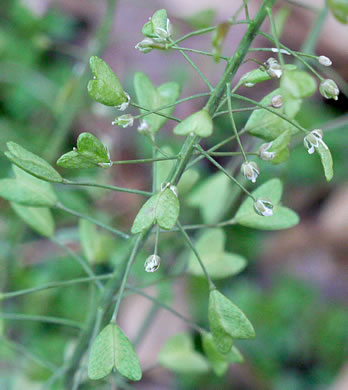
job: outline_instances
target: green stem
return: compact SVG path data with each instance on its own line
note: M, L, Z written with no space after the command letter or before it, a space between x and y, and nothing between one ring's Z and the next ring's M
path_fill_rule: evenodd
M251 193L230 174L227 172L225 168L224 168L217 162L207 153L198 145L197 148L207 159L221 171L228 177L243 191L250 197L255 201L256 199Z
M231 94L231 90L230 92L231 87L230 83L227 83L226 86L227 95L227 99L229 114L233 129L240 149L243 155L244 161L247 161L247 158L242 144L240 140L238 132L234 119L232 111Z
M136 257L141 239L142 239L142 235L139 235L136 240L131 254L127 263L125 271L122 278L120 287L118 293L117 299L114 311L112 317L112 321L116 322L119 309L120 305L129 275L132 265Z
M152 196L151 192L139 190L120 187L111 185L107 185L95 183L87 182L75 182L65 179L64 180L61 184L67 185L78 186L84 186L93 187L111 190L113 191L130 193L139 195L148 196Z
M195 255L204 273L209 285L209 289L215 288L215 286L209 274L208 273L206 268L199 254L190 238L183 227L180 223L181 222L177 221L177 227L184 237L188 245Z
M281 64L283 68L285 64L284 61L280 48L280 44L278 35L274 21L272 13L272 9L268 8L267 9L268 16L270 21L272 34L276 44L276 46L278 50L278 56L280 64Z
M153 111L142 106L131 101L130 104L132 106L141 110L145 111L149 114L152 113L170 120L173 120L177 122L181 122L182 121L178 118L164 114L160 112L151 112ZM143 116L140 115L135 117L133 118L135 119L139 119Z
M213 53L195 49L182 47L177 46L173 46L170 48L177 50L186 52L190 52L198 54L216 58L222 59L227 61L231 58L230 57L224 56L221 55L217 56L214 54Z
M86 260L74 252L68 247L60 243L57 239L51 237L51 241L68 253L68 254L76 260L79 265L83 268L87 275L91 278L93 278L95 284L99 291L103 291L103 286L99 280L96 277L92 269L86 261Z
M111 161L112 165L117 165L136 164L151 163L160 161L175 160L179 157L176 154L175 156L163 157L158 157L141 159L131 160Z
M67 319L59 318L48 316L34 315L30 315L19 313L8 313L0 312L0 318L7 320L13 320L34 321L54 324L59 325L67 326L79 329L83 328L82 327L80 323Z
M130 237L131 236L117 229L111 227L87 215L80 213L69 208L60 203L58 203L56 207L62 210L79 218L82 218L91 222L98 226L99 226L108 231L112 233L125 239L129 239Z

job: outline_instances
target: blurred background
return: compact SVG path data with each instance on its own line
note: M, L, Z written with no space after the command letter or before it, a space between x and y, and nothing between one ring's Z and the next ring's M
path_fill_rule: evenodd
M143 381L132 388L150 390L183 389L290 390L348 390L347 340L348 190L347 176L348 116L347 109L348 79L348 29L328 14L314 54L329 56L333 62L332 68L318 68L324 76L335 80L342 91L338 101L326 100L319 94L306 101L296 119L306 128L322 128L334 159L335 175L332 182L326 183L318 156L308 156L300 139L293 144L290 159L281 165L261 164L260 183L276 176L284 182L283 202L300 214L301 224L291 229L278 232L263 232L241 227L226 227L228 249L248 258L248 267L238 276L219 282L219 287L248 315L258 333L255 340L236 343L245 357L246 364L231 366L225 376L220 379L211 373L190 376L171 373L156 365L156 358L163 344L171 335L187 330L185 323L163 311L158 311L137 347L145 373ZM134 97L133 72L144 71L157 85L175 79L182 87L182 97L207 91L205 86L179 53L155 51L145 55L133 48L142 39L141 28L155 10L166 7L177 38L194 29L218 23L231 16L240 5L239 1L215 0L182 1L118 0L114 14L107 8L109 1L81 0L1 0L0 15L0 151L4 152L6 141L14 141L54 163L60 155L72 149L79 134L85 130L97 135L110 149L113 160L151 157L151 146L133 127L125 129L110 125L118 111L93 102L88 96L86 86L91 76L88 67L89 56L98 54L109 63L130 95ZM52 241L42 238L23 224L4 200L0 198L0 285L3 291L12 291L84 276L79 266ZM51 371L37 363L30 353L61 367L78 336L76 329L39 322L8 319L0 313L0 390L37 389L51 376ZM144 199L137 195L59 186L56 190L59 199L67 206L127 231ZM63 317L82 323L88 314L90 294L87 284L54 289L2 302L1 312ZM195 277L185 277L145 290L188 316L193 316L201 325L206 325L206 284ZM59 171L66 177L146 190L151 190L150 166L134 165L102 170ZM289 2L279 1L276 8L288 7L288 19L280 40L291 49L299 51L324 1L307 0L305 8ZM122 328L134 341L151 305L148 300L132 294L122 308L120 318ZM122 241L101 231L103 243L97 257L89 259L97 273L111 272L120 262L125 249ZM77 253L81 252L76 218L55 210L56 238ZM164 273L185 256L183 241L170 234L160 245L161 256L165 258ZM211 57L189 54L214 86L224 70L223 62L216 64ZM143 271L143 262L152 249L150 244L138 255L131 280L140 284L153 279ZM222 49L224 55L232 55L245 31L245 26L233 26ZM160 145L170 144L174 151L180 150L182 138L172 135L172 125L169 121L157 139ZM227 118L221 116L216 123L217 130L206 146L211 146L228 136L232 132ZM244 89L240 93L258 100L277 86L276 82L269 81L254 88ZM204 105L204 97L177 106L175 116L183 118ZM211 51L211 38L210 34L184 41L182 46ZM184 203L183 212L185 224L202 221L200 210ZM219 219L232 217L234 210L226 196L217 200ZM11 176L10 162L0 153L0 178ZM215 170L204 161L198 167L199 181ZM242 128L249 113L239 113L236 117L238 127ZM256 65L248 61L237 75L237 79ZM248 56L265 62L267 53L252 53ZM261 2L250 0L250 12L253 16ZM265 39L257 38L253 47L269 47ZM256 145L246 136L245 141L253 151ZM90 384L86 389L109 388ZM229 146L222 150L231 151L236 145ZM263 29L268 32L269 26L265 22ZM104 33L110 25L110 34Z

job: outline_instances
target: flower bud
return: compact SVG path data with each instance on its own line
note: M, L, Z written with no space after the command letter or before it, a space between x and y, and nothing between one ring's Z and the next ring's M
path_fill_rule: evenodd
M328 57L324 56L319 56L318 59L319 64L323 65L324 66L328 67L332 65L332 61Z
M146 38L140 42L136 44L135 49L136 49L145 54L151 52L154 46L155 42L150 38Z
M275 152L272 152L268 150L272 147L272 142L270 142L268 143L262 144L259 150L259 157L261 160L270 161L274 159L275 157Z
M325 143L322 139L323 135L323 133L321 129L316 129L312 131L305 137L304 138L304 145L307 149L309 154L313 154L316 148L318 147L319 143L323 145L326 149L328 149L327 145Z
M161 261L161 259L158 255L152 254L154 255L150 255L146 260L144 264L145 271L148 272L155 272L159 269Z
M117 125L124 128L131 126L133 126L134 121L134 117L132 115L128 114L124 115L123 115L116 118L115 119L112 123L113 125Z
M272 107L277 108L278 108L282 107L283 103L282 96L280 95L276 95L272 97L271 101Z
M266 70L270 77L275 78L280 78L282 74L282 68L281 66L276 59L271 57L265 62Z
M249 162L247 161L243 163L241 167L241 171L244 176L245 177L253 183L255 183L257 178L259 175L259 169L258 165L254 162Z
M128 93L126 92L124 92L125 95L127 99L127 101L119 105L117 105L114 107L120 111L125 111L128 107L131 99Z
M337 100L338 98L339 93L339 89L336 83L331 79L326 79L320 83L320 87L319 88L321 95L325 97L327 99L331 99Z
M273 204L269 200L263 199L257 199L254 203L254 209L257 214L261 216L272 216L273 214Z

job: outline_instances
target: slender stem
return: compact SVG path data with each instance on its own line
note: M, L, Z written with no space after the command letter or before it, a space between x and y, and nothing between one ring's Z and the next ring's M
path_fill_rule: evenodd
M230 174L227 172L225 168L224 168L198 145L197 148L207 159L221 171L228 177L243 191L250 197L255 201L256 199L253 195Z
M112 165L117 165L136 164L140 164L157 162L160 161L175 160L179 157L176 155L175 156L163 157L157 157L141 159L132 160L128 160L112 161Z
M244 112L253 111L259 109L260 109L260 107L256 107L254 106L252 107L247 107L235 109L231 109L232 113ZM223 111L219 111L214 114L212 118L214 119L219 116L227 114L231 113L230 112L230 110L227 110Z
M304 52L311 54L314 54L315 48L320 35L322 31L322 28L328 14L328 6L326 1L323 1L324 5L322 9L319 11L315 20L314 24L313 24L309 34L301 47L301 51Z
M280 64L281 64L283 68L285 64L284 61L280 48L280 44L278 35L274 21L272 13L272 9L268 8L267 9L268 16L270 21L272 34L275 41L278 52L277 54L279 59Z
M156 231L155 242L154 251L154 255L157 255L158 253L158 241L159 243L160 228L158 224L155 229Z
M301 126L296 122L290 119L285 115L270 107L266 105L264 105L252 99L233 93L230 95L235 98L249 103L254 104L278 116L288 122L301 131L307 134L308 132L306 129Z
M227 95L227 99L229 114L232 125L239 147L243 155L244 161L247 161L247 158L242 144L239 137L238 132L234 119L232 111L231 94L231 90L230 92L231 87L230 83L227 83L226 86Z
M307 4L304 2L299 1L295 0L283 0L286 2L292 5L300 7L311 11L316 13L317 12L319 11L318 8L315 7L309 4Z
M95 224L96 225L101 227L106 230L111 232L112 233L125 239L129 239L130 237L131 236L121 231L111 227L93 218L86 215L73 210L67 207L60 203L58 203L56 207L77 217L85 219Z
M152 196L152 193L150 192L140 190L132 189L125 188L116 186L100 184L96 183L86 182L74 182L66 179L61 183L67 185L80 186L84 186L101 188L119 192L123 192L141 195L146 196Z
M30 315L19 313L10 313L0 312L0 318L7 320L14 320L33 321L49 323L59 325L67 326L80 329L83 327L77 322L67 319L60 318L48 316L34 315Z
M153 114L155 114L159 116L163 117L167 119L177 121L175 122L180 122L182 121L178 118L164 114L160 112L153 112ZM131 101L130 104L131 105L139 109L147 112L150 114L152 110L151 110L140 105ZM137 119L141 118L141 115L137 116L134 118Z
M180 50L186 52L190 52L207 56L212 57L217 57L220 59L222 59L227 61L231 58L230 57L224 56L221 55L217 56L214 54L213 53L195 49L182 47L176 46L172 46L171 48L176 50Z
M177 227L184 237L188 245L195 255L204 273L209 285L209 289L211 289L215 287L215 286L209 274L208 273L206 268L199 254L190 238L183 227L179 221L177 221Z
M206 85L207 85L211 92L212 91L215 90L209 81L206 77L201 71L198 67L193 61L183 50L179 49L178 50L184 57L187 61L193 68L198 74ZM174 44L174 41L171 42Z
M123 295L132 265L134 261L137 254L138 250L142 237L143 236L139 235L136 240L132 251L126 266L126 268L122 278L115 307L113 313L112 317L112 321L116 321L117 320L117 316Z
M171 313L177 317L181 319L190 325L191 327L199 332L204 332L205 330L193 322L192 321L173 309L169 306L163 303L156 298L149 295L145 293L141 290L135 287L129 287L130 290L143 297L155 303L158 307L162 308Z
M191 32L176 40L171 44L176 45L181 42L191 37L204 34L210 32L214 31L216 28L216 26L211 26L213 27L209 27L201 29Z
M245 12L246 20L249 21L250 21L248 6L248 0L243 0Z
M28 350L27 348L20 344L6 338L2 336L0 339L3 345L7 346L9 348L18 352L23 355L24 355L37 364L53 372L58 368L53 364L47 361L42 359L35 354Z
M97 279L95 274L92 269L86 261L86 260L74 252L68 247L61 243L56 239L52 237L51 241L68 253L68 254L76 260L79 265L83 268L87 275L91 278L93 278L95 284L99 291L103 291L103 286L99 280Z

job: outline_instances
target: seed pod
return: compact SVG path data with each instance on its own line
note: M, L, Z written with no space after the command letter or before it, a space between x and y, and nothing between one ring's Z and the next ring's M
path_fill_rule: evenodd
M282 96L280 95L276 95L272 97L271 101L272 107L277 108L278 108L282 107L283 103Z
M151 272L151 273L155 272L159 269L161 261L161 258L158 256L154 254L152 255L150 255L146 260L144 264L145 271L147 272Z

